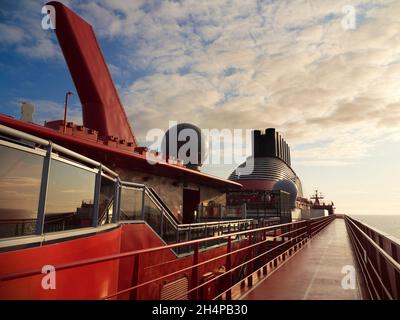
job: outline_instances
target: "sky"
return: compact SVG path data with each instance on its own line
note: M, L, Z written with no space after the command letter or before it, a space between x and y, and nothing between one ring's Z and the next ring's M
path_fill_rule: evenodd
M400 1L306 0L257 1L253 0L229 1L176 1L108 0L88 1L63 1L93 26L135 134L140 144L147 145L146 133L153 128L168 129L169 121L190 122L202 128L261 129L273 127L280 131L291 148L292 166L302 181L306 197L318 188L328 200L333 200L339 213L354 214L400 214L400 33ZM53 30L41 29L43 2L2 0L0 4L0 112L19 117L21 100L35 104L34 121L39 122L62 118L65 91L76 92ZM81 106L77 94L71 97L68 120L81 123ZM204 165L203 171L226 178L236 165Z

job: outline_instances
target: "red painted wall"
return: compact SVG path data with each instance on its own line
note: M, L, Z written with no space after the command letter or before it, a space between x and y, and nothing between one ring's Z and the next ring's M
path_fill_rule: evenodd
M162 246L163 242L146 224L127 224L113 230L96 235L78 239L26 249L2 253L0 255L0 276L7 274L41 268L45 265L52 265L56 267L61 264L146 248ZM56 290L42 290L41 281L45 275L43 274L13 280L1 281L0 286L0 299L100 299L117 291L131 287L135 282L134 257L127 257L120 260L108 261L90 265L63 270L56 271ZM168 249L141 255L139 263L139 282L151 280L168 273L191 265L193 256L178 258ZM148 285L137 291L136 299L159 299L162 286L165 282L187 275L190 282L192 276L190 270L177 275ZM225 257L199 268L199 281L202 275L210 271L215 271L225 264ZM203 261L226 252L226 247L223 246L201 252L199 260ZM243 261L243 254L233 256L233 264ZM134 297L129 293L117 297L120 299L128 299ZM235 243L235 249L243 243ZM165 265L167 261L171 262Z
M94 299L116 291L120 263L116 260L98 264L64 270L56 272L56 290L42 290L41 282L44 275L38 275L25 278L0 282L0 299ZM41 268L45 265L58 265L83 259L88 259L118 253L120 249L121 228L93 236L32 248L2 253L0 255L0 275L31 270Z

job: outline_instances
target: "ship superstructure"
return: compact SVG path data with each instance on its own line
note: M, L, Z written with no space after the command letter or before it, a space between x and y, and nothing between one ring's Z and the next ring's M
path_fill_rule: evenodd
M278 212L281 212L281 222L290 222L294 219L296 220L310 218L310 211L311 205L310 201L303 196L303 187L300 179L293 169L291 163L291 159L290 148L287 142L283 139L282 135L273 128L268 128L263 132L259 130L253 130L252 149L252 153L246 160L246 161L233 171L229 177L229 180L243 184L243 190L233 191L228 194L228 203L233 204L246 204L247 211L247 217L266 218L276 216L277 208L281 208Z

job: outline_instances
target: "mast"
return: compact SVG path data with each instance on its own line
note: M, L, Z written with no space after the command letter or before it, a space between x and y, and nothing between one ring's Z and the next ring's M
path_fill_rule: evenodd
M315 200L314 203L314 205L320 205L320 201L318 201L324 199L324 197L321 192L317 192L319 191L317 190L316 189L314 195L310 197L310 199Z

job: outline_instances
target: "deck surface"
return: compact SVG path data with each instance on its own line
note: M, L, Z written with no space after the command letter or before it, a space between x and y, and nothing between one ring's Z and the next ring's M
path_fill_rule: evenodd
M357 273L356 262L352 250L351 245L343 219L335 219L324 229L318 234L299 252L268 277L257 285L245 295L241 299L248 300L266 300L271 299L294 300L304 300L339 299L348 300L361 299L361 293L358 281L360 278ZM342 274L342 268L349 265L354 266L356 277L356 284L354 289L344 289L342 286L342 280L348 272Z

